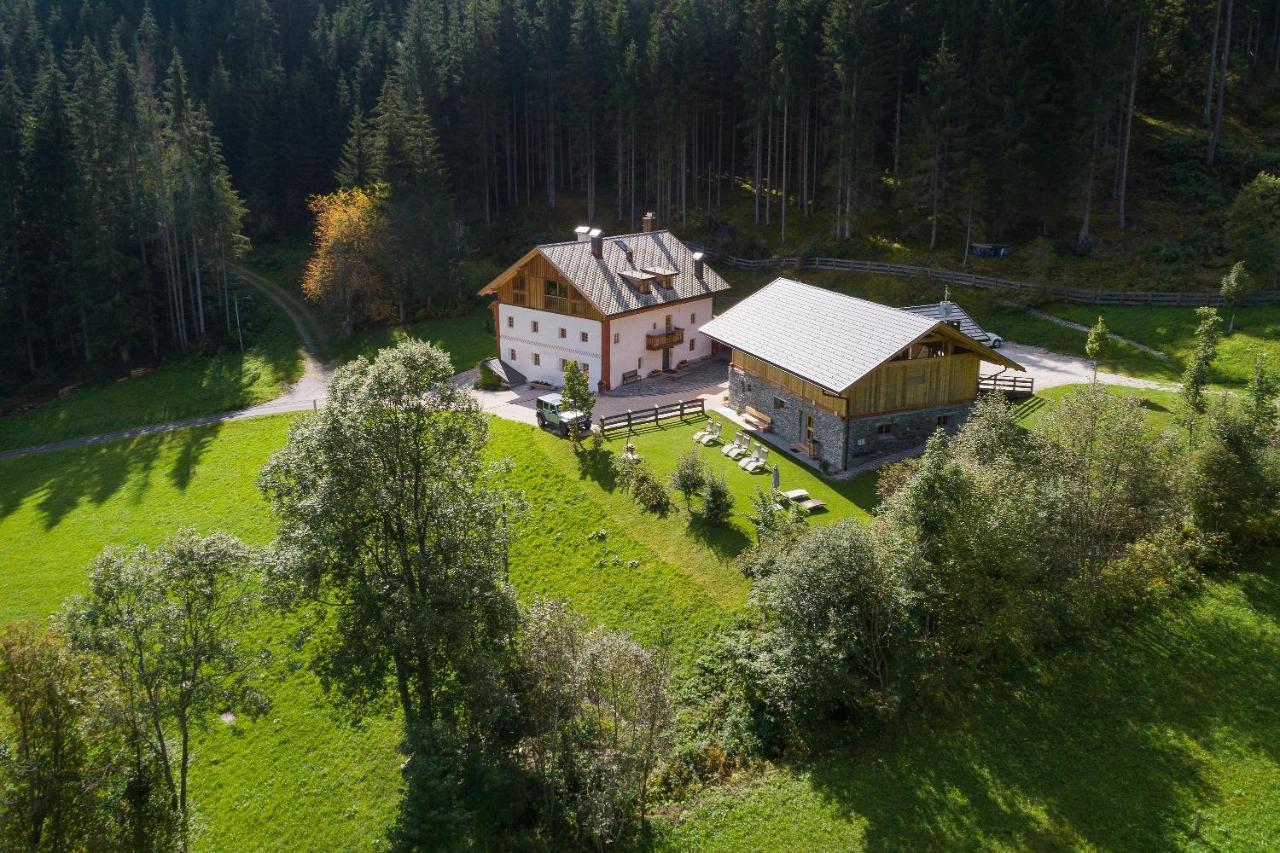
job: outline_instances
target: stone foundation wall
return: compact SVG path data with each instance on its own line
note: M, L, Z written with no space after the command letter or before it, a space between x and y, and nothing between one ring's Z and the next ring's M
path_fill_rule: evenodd
M778 442L790 446L803 442L804 412L813 414L813 434L821 449L819 460L826 461L833 472L844 469L841 458L844 444L844 423L841 418L756 377L749 376L739 370L730 368L729 403L734 408L752 407L771 417L771 435L776 436Z
M858 418L848 421L848 447L845 467L851 467L879 457L895 454L923 445L934 432L940 428L950 435L954 434L967 419L972 409L972 402L927 409Z
M838 416L788 393L783 389L731 367L729 381L729 404L738 410L749 406L772 417L771 433L778 443L788 446L801 444L803 437L804 412L813 414L814 437L821 447L819 459L826 462L833 473L885 456L896 454L922 445L940 427L949 435L955 433L968 417L972 409L972 402L913 411L857 418L846 422Z

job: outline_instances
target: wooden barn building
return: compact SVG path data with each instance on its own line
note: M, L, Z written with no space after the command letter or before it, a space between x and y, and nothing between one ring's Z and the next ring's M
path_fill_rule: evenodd
M728 400L735 408L756 413L756 419L782 442L836 473L870 460L919 446L938 428L952 433L966 419L979 392L980 366L985 361L1021 372L1023 367L963 331L977 327L956 305L953 320L949 302L898 310L781 277L717 317L701 329L704 335L732 349Z

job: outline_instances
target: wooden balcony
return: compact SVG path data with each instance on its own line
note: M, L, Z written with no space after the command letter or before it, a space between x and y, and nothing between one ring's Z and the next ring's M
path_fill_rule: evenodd
M684 330L678 326L668 330L646 333L646 345L648 351L659 351L679 345L684 342Z

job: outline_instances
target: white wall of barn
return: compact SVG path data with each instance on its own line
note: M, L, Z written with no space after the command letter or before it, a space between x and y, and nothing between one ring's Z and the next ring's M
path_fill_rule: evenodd
M562 360L576 361L588 369L591 388L598 383L602 374L601 346L602 326L600 321L501 303L498 308L499 356L531 381L541 381L559 387L563 381Z
M646 350L646 333L665 329L665 318L670 313L673 326L684 329L684 342L671 349L671 366L675 367L682 360L692 361L711 354L711 340L698 333L702 326L713 318L713 299L709 297L668 306L657 306L651 309L610 319L610 388L620 387L623 373L634 370L643 378L662 367L662 352Z

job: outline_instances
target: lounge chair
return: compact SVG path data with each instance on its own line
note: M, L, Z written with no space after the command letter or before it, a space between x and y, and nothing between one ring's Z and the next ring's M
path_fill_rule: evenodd
M752 447L752 440L750 436L739 433L735 438L735 444L727 448L723 451L725 455L736 460L751 453Z
M826 507L825 502L810 497L806 489L795 489L780 493L782 497L802 508L809 512Z
M703 438L713 433L716 426L716 422L708 417L705 427L694 434L692 440L695 442L701 443Z
M739 432L734 437L731 443L728 444L721 448L722 454L727 455L741 446L741 440L745 437L745 433Z
M709 446L714 442L720 441L720 436L723 424L715 421L710 431L697 440L701 445Z
M754 473L766 469L769 455L769 448L765 446L761 443L757 443L756 454L753 458L740 463L740 466L749 473Z

